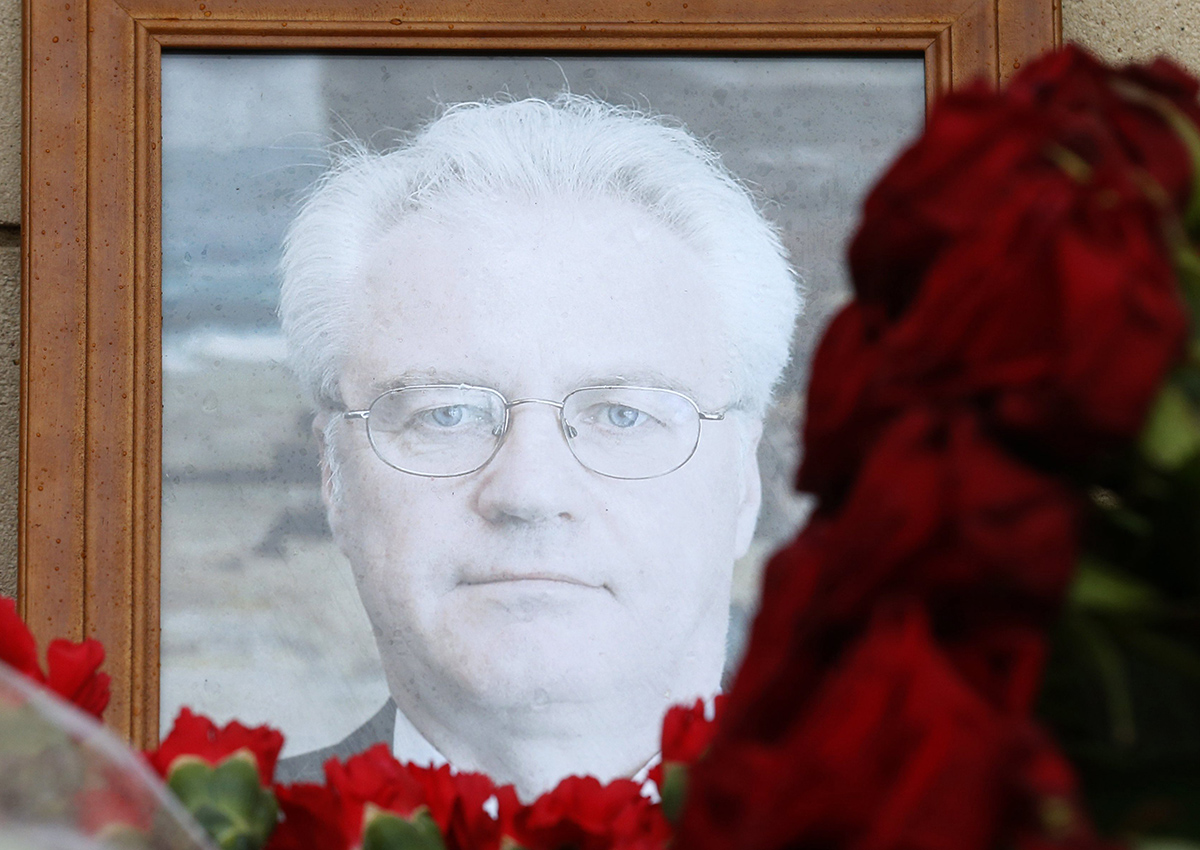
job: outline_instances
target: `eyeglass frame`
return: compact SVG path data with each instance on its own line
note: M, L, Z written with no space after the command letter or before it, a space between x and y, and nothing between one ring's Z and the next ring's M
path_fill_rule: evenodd
M420 384L390 388L377 395L366 408L341 412L340 419L349 421L360 420L365 423L368 440L376 457L387 466L403 473L425 478L438 479L458 478L475 473L486 467L499 453L510 431L511 412L514 407L526 404L544 404L557 409L560 431L573 458L585 469L600 476L617 480L652 480L675 472L687 463L698 450L704 421L723 421L730 410L737 409L734 404L717 411L704 412L693 398L682 392L668 388L625 384L592 385L574 388L560 402L533 397L510 400L496 388L467 384L440 384ZM615 390L619 389L643 390L669 393L688 402L698 415L697 435L690 452L675 466L663 472L648 476L633 477L612 475L593 469L581 460L572 445L564 412L567 401L577 393L590 390ZM381 399L390 394L414 389L456 389L485 391L496 395L504 405L504 416L494 449L486 459L474 468L463 472L444 474L434 474L417 472L399 467L385 459L376 445L369 422L370 411Z

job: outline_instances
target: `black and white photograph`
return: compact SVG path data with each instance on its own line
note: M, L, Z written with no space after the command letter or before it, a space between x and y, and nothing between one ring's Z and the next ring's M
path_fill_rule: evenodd
M279 779L320 779L323 760L386 742L400 760L485 772L532 798L571 774L636 778L655 762L663 712L720 693L742 653L766 559L802 526L809 506L793 488L806 375L821 328L848 296L842 257L866 189L924 125L926 97L922 56L167 54L162 57L162 385L161 724L166 729L184 704L217 720L270 721L288 736Z

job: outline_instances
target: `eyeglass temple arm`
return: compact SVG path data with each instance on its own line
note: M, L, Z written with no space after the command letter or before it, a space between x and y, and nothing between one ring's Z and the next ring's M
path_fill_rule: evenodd
M365 409L361 410L346 411L341 414L341 418L350 420L351 419L367 420L370 411Z
M720 421L725 419L725 411L723 411L712 413L706 413L698 410L700 420L713 421Z

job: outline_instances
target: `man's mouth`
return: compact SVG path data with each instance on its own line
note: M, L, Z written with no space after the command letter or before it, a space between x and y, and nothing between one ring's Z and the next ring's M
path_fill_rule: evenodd
M464 577L459 583L463 586L474 587L481 586L526 583L555 583L597 590L607 590L606 585L589 582L577 577L566 574L551 572L534 572L524 573L504 572L500 573Z

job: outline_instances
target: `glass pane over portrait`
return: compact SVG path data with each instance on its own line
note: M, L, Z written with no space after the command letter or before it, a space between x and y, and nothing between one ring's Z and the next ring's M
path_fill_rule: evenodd
M279 242L298 201L328 163L327 144L350 135L383 149L439 113L443 105L495 97L553 96L564 88L674 117L718 150L729 169L750 185L777 226L807 290L808 305L778 403L768 414L759 454L764 483L762 511L750 552L736 567L730 638L731 664L756 601L760 564L801 522L805 508L791 491L804 371L820 327L845 297L841 253L862 192L882 167L919 128L924 116L924 69L921 57L482 56L168 55L163 56L163 316L162 719L165 727L185 703L222 720L271 721L288 732L288 752L303 752L340 738L376 711L387 693L350 570L327 528L311 413L287 371L276 313Z

